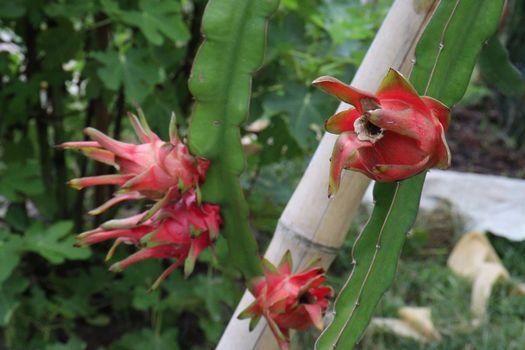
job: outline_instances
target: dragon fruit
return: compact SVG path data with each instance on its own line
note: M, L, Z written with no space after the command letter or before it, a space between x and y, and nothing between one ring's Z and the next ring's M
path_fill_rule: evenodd
M360 172L377 181L389 182L405 179L433 167L444 169L450 166L450 152L444 135L450 120L450 112L449 108L431 97L419 96L410 83L397 71L390 69L375 94L353 88L332 77L327 76L316 79L313 84L353 106L338 113L328 119L325 125L327 132L339 134L332 154L329 187L329 194L335 193L339 186L342 169L349 169Z
M69 185L75 188L80 189L90 186L103 185L116 185L121 188L114 197L99 207L89 212L94 215L99 214L117 203L128 200L145 198L161 202L155 209L181 197L184 192L197 186L204 181L209 162L201 158L192 156L187 147L178 137L174 115L172 115L170 126L170 142L164 142L149 128L141 111L139 110L140 121L134 114L128 113L132 125L141 143L135 144L121 142L114 139L93 128L85 128L85 133L94 141L85 141L67 142L57 146L63 149L78 149L90 158L114 166L120 174L114 174L81 178L70 180Z
M220 209L218 205L204 203L199 204L195 191L187 191L179 201L162 208L150 218L143 222L139 221L145 213L138 214L128 218L111 220L103 224L98 228L83 233L78 236L78 245L89 245L113 239L115 241L106 258L108 260L112 257L118 245L122 243L131 244L140 247L138 251L125 259L114 264L110 267L111 271L120 271L137 262L146 259L175 259L172 265L167 268L154 284L153 288L157 287L168 275L184 263L184 272L187 277L192 271L198 255L206 248L212 245L213 241L217 238L222 220L220 216Z
M333 291L331 287L322 285L326 279L323 268L317 267L311 267L299 273L292 273L292 264L291 255L288 250L278 267L263 259L264 275L253 280L250 289L256 300L239 315L239 319L251 318L250 329L254 328L261 317L265 317L272 332L276 338L281 349L288 349L290 338L289 329L304 330L313 325L319 329L323 328L322 314L327 308L329 304L327 297L333 296Z

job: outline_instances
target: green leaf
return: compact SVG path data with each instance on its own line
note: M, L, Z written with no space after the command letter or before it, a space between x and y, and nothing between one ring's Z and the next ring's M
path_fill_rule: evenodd
M22 16L26 13L26 9L25 5L26 5L23 1L17 0L2 0L0 3L0 18L4 18L13 19L18 18Z
M0 127L10 126L17 123L26 123L28 118L27 114L30 108L29 107L38 101L38 95L40 81L37 79L32 79L26 82L18 81L12 81L4 86L0 91L0 95L4 102L0 109L2 116L0 120ZM2 158L6 159L13 155L4 153Z
M279 1L237 0L216 0L208 3L203 17L202 30L205 40L198 50L189 82L189 87L196 100L191 120L189 135L189 144L193 153L210 160L211 164L203 189L204 201L220 204L224 224L222 232L227 239L232 261L248 279L262 273L258 256L257 246L248 223L248 209L239 182L239 175L244 170L245 160L240 141L239 125L246 119L249 109L252 75L263 62L266 32L267 19L277 7Z
M74 337L73 337L69 339L68 339L67 343L61 343L61 342L53 344L47 345L44 350L82 350L86 349L87 346L85 342L78 338Z
M76 242L75 236L70 233L74 224L70 221L60 221L50 226L46 227L41 222L36 222L29 228L24 237L24 243L23 248L28 251L32 251L40 255L53 264L58 264L63 263L66 259L73 260L82 260L88 258L91 253L89 248L83 247L81 248L73 246Z
M63 17L68 19L75 18L82 18L97 12L99 9L96 3L92 1L78 0L69 0L65 2L58 2L47 4L44 8L45 13L51 17Z
M123 83L126 93L127 99L131 102L142 103L147 96L153 93L155 84L161 81L158 67L147 58L147 52L142 49L130 49L125 54L112 50L92 53L93 57L102 64L101 68L97 70L97 74L104 84L106 88L116 92Z
M12 246L2 242L0 242L0 284L4 282L11 274L18 265L19 261L20 261L20 257L16 250Z
M0 285L8 278L9 278L14 270L18 265L20 261L20 257L19 252L21 240L19 237L6 230L0 230Z
M145 328L139 331L134 330L126 334L116 343L109 348L112 350L141 350L145 349L158 350L178 350L179 348L177 340L177 333L176 329L172 328L160 334L150 329Z
M262 131L258 136L258 140L264 145L260 155L260 165L266 165L274 163L284 159L291 159L302 154L301 148L295 138L290 133L289 126L283 118L277 116L272 118L270 126Z
M147 40L156 45L162 45L164 41L164 36L175 42L185 42L190 39L190 34L182 18L180 2L175 1L153 0L139 0L139 11L127 10L120 9L117 3L111 0L102 0L103 7L109 15L121 20L125 23L129 25L138 27L145 36Z
M43 193L44 189L38 165L34 162L26 163L20 163L16 162L14 163L9 163L7 167L3 169L0 168L0 177L3 181L0 181L0 194L5 197L10 201L18 201L24 198L24 196L33 196Z
M500 41L497 36L493 36L482 49L478 62L481 74L488 85L493 86L502 93L509 96L519 96L525 94L525 81L521 73L512 63L509 58L508 52Z
M263 101L263 106L266 114L272 115L285 112L288 118L289 130L303 150L313 150L318 143L316 132L322 130L325 116L329 113L331 106L326 104L326 98L320 90L314 90L307 88L303 85L291 82L284 83L284 93L282 96L272 95Z
M69 78L69 74L62 69L63 64L76 57L76 54L82 49L83 39L82 35L72 35L75 31L72 23L64 19L59 19L55 26L42 31L37 40L37 47L43 56L42 63L45 73L47 70L46 78L48 81L60 83Z
M393 281L399 256L408 231L412 225L418 209L425 173L403 181L394 183L376 183L374 190L375 206L370 220L356 241L352 251L354 266L349 278L336 300L334 321L326 328L316 343L316 349L351 349L359 340L371 319L377 304ZM503 4L502 0L460 0L456 1L442 1L416 48L417 61L412 74L412 83L419 92L436 98L450 106L457 102L462 96L467 86L477 57L484 42L493 34L496 29Z
M20 304L20 299L19 295L26 290L29 285L29 281L27 279L16 276L13 276L3 283L5 284L0 284L0 327L6 326L10 321L16 309Z
M8 208L5 217L5 221L12 229L20 231L24 231L30 224L30 220L28 216L25 202L13 202L8 205Z

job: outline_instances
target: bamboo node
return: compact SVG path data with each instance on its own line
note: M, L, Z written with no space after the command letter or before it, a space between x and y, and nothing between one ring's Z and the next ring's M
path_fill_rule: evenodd
M323 244L315 240L315 236L312 238L308 237L300 231L288 225L280 220L278 224L277 232L280 231L286 236L296 241L301 245L313 250L329 255L335 255L339 252L339 248Z

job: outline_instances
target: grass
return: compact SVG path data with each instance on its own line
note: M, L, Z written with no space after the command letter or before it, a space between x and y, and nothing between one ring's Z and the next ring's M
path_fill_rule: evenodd
M399 306L425 306L431 308L434 325L442 335L441 341L429 344L422 344L413 340L390 334L375 332L366 334L357 348L364 350L413 350L417 349L468 350L520 350L525 348L525 296L516 293L515 284L525 280L525 242L511 242L501 238L490 236L492 243L512 277L512 282L499 283L494 286L490 300L486 319L477 327L473 326L470 312L471 282L453 274L446 265L446 261L455 243L465 231L459 219L451 207L444 203L433 212L421 214L405 246L398 268L396 279L391 289L386 293L376 311L377 317L397 317ZM349 255L356 229L350 235L333 267L330 272L329 281L337 290L342 285L350 268ZM314 334L305 334L298 340L297 349L313 348Z

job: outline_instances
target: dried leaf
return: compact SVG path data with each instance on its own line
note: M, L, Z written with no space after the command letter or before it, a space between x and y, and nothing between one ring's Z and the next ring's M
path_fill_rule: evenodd
M418 332L428 341L438 341L441 339L441 335L434 326L431 316L431 309L428 307L401 307L398 311L400 318L412 328Z
M493 286L500 278L509 279L509 273L502 264L497 254L484 233L478 232L471 232L464 235L456 245L453 250L448 260L447 264L455 273L468 279L473 282L471 298L471 311L474 318L473 322L476 326L485 317L487 305Z
M474 280L478 274L478 272L484 263L491 262L502 265L500 259L484 233L478 232L469 232L460 239L455 246L447 262L448 267L457 274L470 280Z

